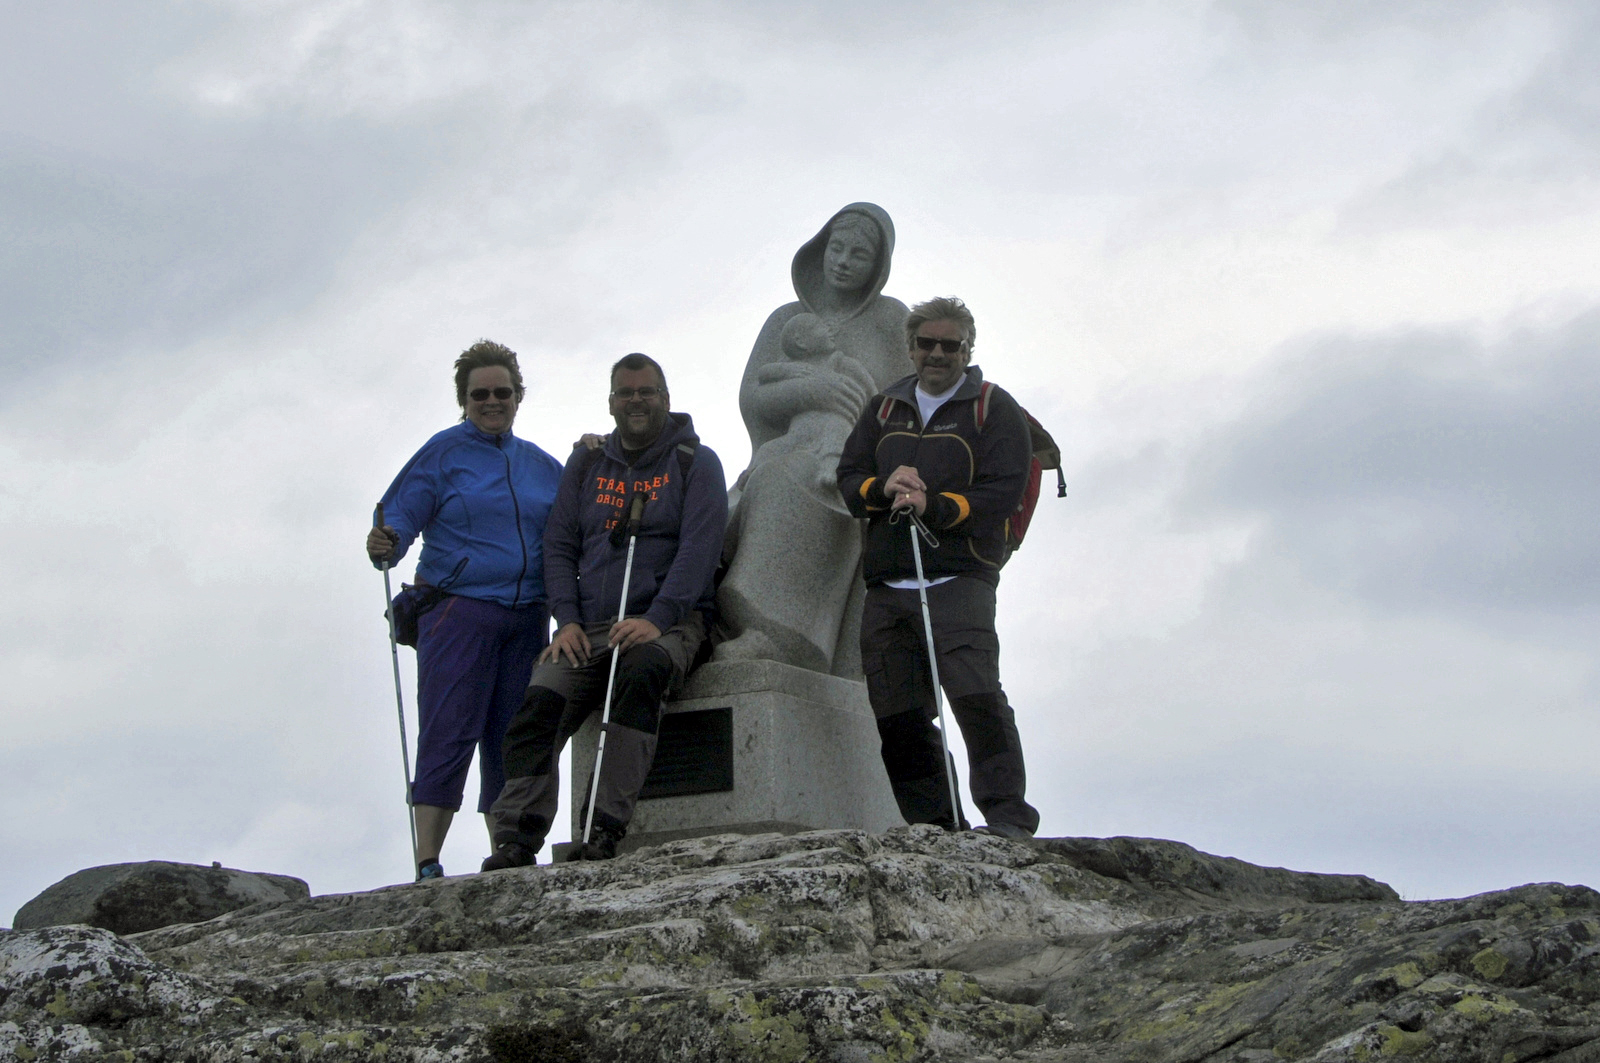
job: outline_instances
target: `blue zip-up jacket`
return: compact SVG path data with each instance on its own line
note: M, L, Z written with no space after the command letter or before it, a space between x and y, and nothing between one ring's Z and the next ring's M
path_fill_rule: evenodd
M720 561L728 509L724 472L716 453L699 443L689 414L671 413L661 435L630 467L624 456L616 432L611 432L598 459L581 446L569 457L544 537L545 577L551 611L558 625L600 623L617 618L628 544L611 545L612 530L636 492L648 492L634 557L627 616L645 618L664 633L695 609L710 607L714 594L714 576ZM687 478L677 455L681 444L695 448Z
M430 437L401 470L381 500L385 520L400 537L392 562L403 556L419 532L424 540L416 578L454 594L513 607L525 606L546 600L542 545L543 533L563 471L558 461L537 446L508 432L498 436L485 433L468 420Z

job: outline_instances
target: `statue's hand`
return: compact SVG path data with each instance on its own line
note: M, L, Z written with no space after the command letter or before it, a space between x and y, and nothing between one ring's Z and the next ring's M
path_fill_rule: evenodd
M877 382L864 364L858 359L849 355L839 354L830 363L839 373L856 382L862 390L866 398L870 399L878 390Z
M849 372L820 374L818 380L820 400L815 408L837 413L852 421L857 418L875 390L872 380L862 368L859 376Z
M758 384L768 384L811 376L817 374L817 367L806 363L789 361L768 363L757 371L756 379Z

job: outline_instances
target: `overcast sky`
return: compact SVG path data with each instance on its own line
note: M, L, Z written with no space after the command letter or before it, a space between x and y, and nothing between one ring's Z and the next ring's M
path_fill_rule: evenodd
M1003 671L1023 736L1044 834L1163 836L1263 864L1378 876L1411 898L1453 896L1547 879L1600 885L1600 544L1600 85L1600 22L1589 3L1553 3L435 3L422 0L0 4L0 586L1 923L43 887L87 865L158 858L297 874L322 894L408 879L409 847L380 579L359 549L374 501L417 445L456 419L449 364L480 336L517 349L531 388L516 430L561 457L580 430L605 426L605 366L630 349L651 352L731 473L749 460L736 383L765 314L788 299L791 255L845 202L879 202L899 229L890 296L962 295L981 325L976 360L1054 431L1064 450L1070 498L1047 496L1001 587ZM470 871L487 849L476 816L451 833L446 869Z

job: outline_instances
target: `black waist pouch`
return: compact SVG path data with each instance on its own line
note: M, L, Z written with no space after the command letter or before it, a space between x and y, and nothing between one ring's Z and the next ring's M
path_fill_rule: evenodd
M397 644L415 648L417 643L420 617L448 596L447 592L431 585L423 584L415 586L402 584L401 591L392 598L393 628L394 637ZM391 615L386 611L386 619Z

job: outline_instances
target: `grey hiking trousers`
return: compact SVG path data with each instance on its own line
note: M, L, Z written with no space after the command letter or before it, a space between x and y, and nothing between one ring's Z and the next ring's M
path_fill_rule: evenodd
M613 652L606 644L612 621L587 626L591 657L580 667L555 658L535 667L523 702L507 730L502 749L507 780L491 811L494 845L518 844L536 852L542 847L558 807L560 784L558 766L560 751L593 712L602 710ZM661 710L669 687L685 675L706 635L701 614L694 612L654 641L630 648L620 657L594 815L595 826L620 838L624 834L655 755Z
M1025 799L1026 777L1021 743L1014 714L1000 685L998 639L995 628L995 586L977 577L960 576L927 589L940 679L969 754L969 785L973 800L990 824L1003 823L1034 832L1039 824L1039 813ZM953 828L961 823L959 810L953 810L939 732L932 722L937 715L918 591L880 586L867 589L861 629L862 663L882 745L882 759L902 815L908 823L933 823Z

